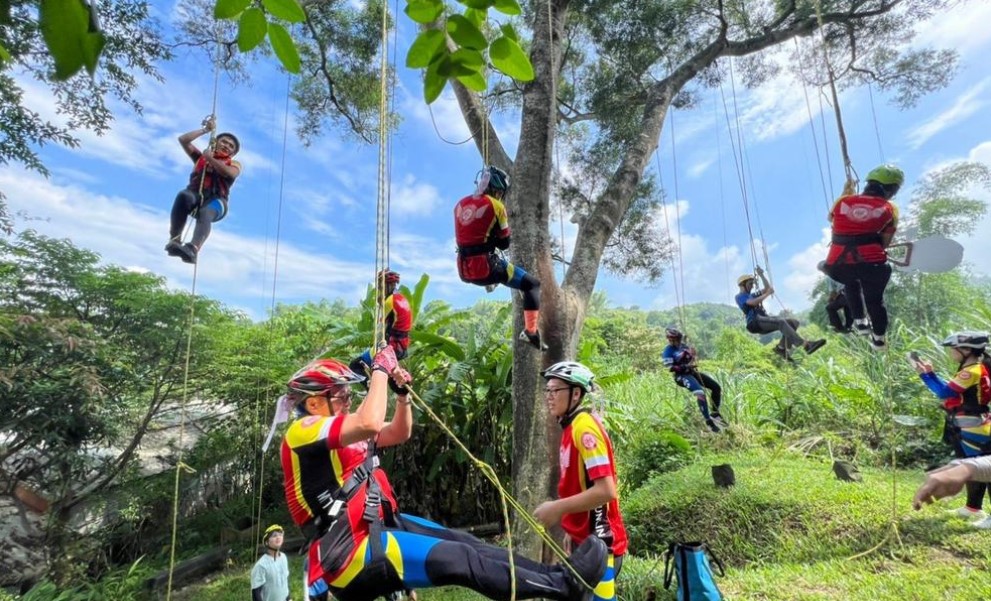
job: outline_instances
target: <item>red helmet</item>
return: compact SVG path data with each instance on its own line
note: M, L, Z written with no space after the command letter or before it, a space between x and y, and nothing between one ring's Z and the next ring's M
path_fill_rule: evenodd
M377 275L376 280L381 282L384 278L384 283L388 285L392 285L400 283L400 275L396 272L389 270L381 270Z
M304 398L309 396L318 395L326 393L336 386L353 384L363 382L365 378L351 370L347 365L337 359L318 359L305 366L293 375L287 385L291 392L298 393Z

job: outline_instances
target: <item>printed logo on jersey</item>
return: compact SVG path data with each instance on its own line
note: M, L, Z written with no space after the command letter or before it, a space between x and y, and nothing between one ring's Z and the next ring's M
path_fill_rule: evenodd
M582 444L585 448L590 450L596 448L598 442L594 435L590 433L586 433L582 435L581 440Z
M560 447L559 461L560 467L562 472L568 468L570 464L570 444L565 444Z
M958 375L959 378L963 380L967 380L971 378L972 374L968 371L961 371Z
M302 423L303 427L308 427L321 420L323 416L308 416L303 419Z
M462 207L458 215L459 222L466 225L477 219L479 219L483 217L487 211L489 205L483 205L478 207L466 206Z
M865 204L850 204L843 202L840 207L840 214L849 218L853 221L862 222L883 217L885 210L885 206L875 207Z

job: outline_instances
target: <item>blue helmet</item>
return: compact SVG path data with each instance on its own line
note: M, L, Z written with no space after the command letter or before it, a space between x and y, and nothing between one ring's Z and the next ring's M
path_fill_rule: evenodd
M503 170L497 167L491 165L486 168L488 175L488 183L486 191L495 191L502 192L504 196L510 190L510 180L508 174Z

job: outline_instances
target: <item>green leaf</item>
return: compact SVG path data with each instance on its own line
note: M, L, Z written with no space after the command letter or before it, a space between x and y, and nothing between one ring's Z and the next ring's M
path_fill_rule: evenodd
M467 48L460 48L450 55L450 61L455 67L462 68L474 73L481 73L484 66L484 58L481 52ZM469 73L463 73L464 77L470 75Z
M489 55L493 65L500 71L516 80L526 82L534 79L534 70L529 60L517 42L505 36L502 36L493 41L489 50Z
M518 43L519 43L519 38L518 34L515 30L512 25L507 23L501 26L500 29L504 36L509 38Z
M295 0L261 0L266 11L278 18L293 23L300 23L306 20L306 15L299 3Z
M439 52L446 52L446 47L445 43L446 37L443 31L435 30L427 30L420 33L411 45L408 51L406 59L406 66L410 68L424 68L428 66L433 59L437 56Z
M91 74L95 71L97 60L105 42L102 32L91 30L91 8L81 0L42 0L39 10L39 22L43 37L55 63L55 80L64 81L76 73L85 65Z
M11 56L7 50L0 44L0 64L11 60Z
M475 9L469 8L465 10L464 15L476 28L481 29L483 24L487 18L487 12Z
M286 70L291 73L296 74L300 72L301 63L299 54L295 44L289 32L281 25L277 23L271 22L268 25L268 33L271 45L276 55Z
M448 17L446 27L448 33L451 37L459 46L476 50L483 50L488 44L486 38L476 26L472 24L470 20L461 15L456 14Z
M424 99L429 104L438 98L443 90L447 82L447 77L439 74L438 70L439 64L444 60L437 60L428 64L424 77Z
M252 0L217 0L214 10L214 17L217 19L235 19L249 6Z
M457 0L467 6L471 8L485 11L496 3L496 0Z
M493 7L500 12L512 16L516 16L522 13L521 7L516 0L495 0Z
M241 52L247 52L258 46L264 39L267 32L268 24L262 11L257 8L249 8L243 12L239 20L238 35L238 47Z
M457 76L456 79L468 88L477 92L484 92L487 88L487 81L485 77L482 73L474 73L469 75Z
M433 22L440 16L444 9L443 0L409 0L404 12L414 21L421 24L428 24Z

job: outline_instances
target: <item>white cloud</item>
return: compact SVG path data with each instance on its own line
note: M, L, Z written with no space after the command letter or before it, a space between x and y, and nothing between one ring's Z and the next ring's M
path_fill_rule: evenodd
M436 187L428 183L417 181L413 175L407 174L402 181L393 183L390 198L390 205L398 215L431 215L438 206L444 202Z
M991 18L991 2L968 2L958 3L946 10L940 12L930 20L920 23L916 28L917 34L913 45L920 47L933 47L940 48L951 46L963 56L965 60L976 54L991 41L991 28L986 27Z
M911 130L907 136L910 146L915 150L938 133L967 119L988 104L983 93L991 82L991 78L986 78L970 88L958 97L951 107L936 115L924 123Z
M450 87L446 87L443 93L431 104L427 104L423 101L421 89L411 90L402 85L399 89L401 96L400 104L404 115L410 115L424 126L436 131L436 135L446 142L460 144L471 137L471 133L465 122L456 99ZM474 144L470 146L474 151Z

